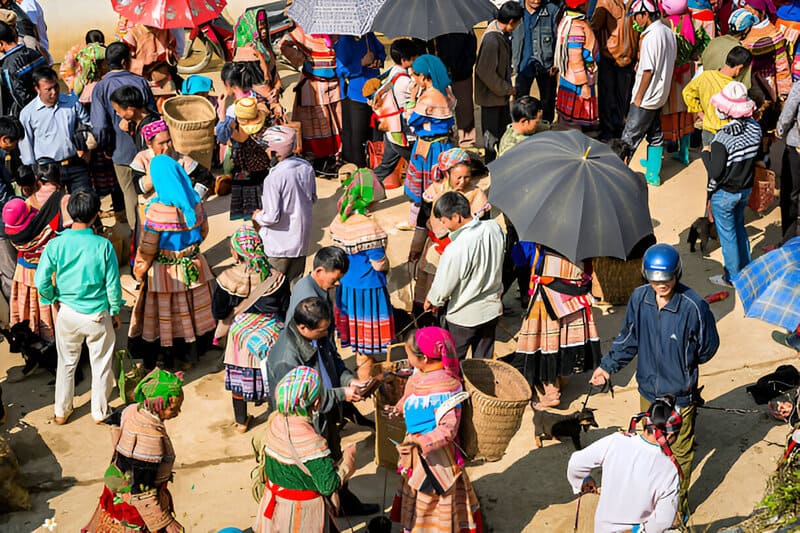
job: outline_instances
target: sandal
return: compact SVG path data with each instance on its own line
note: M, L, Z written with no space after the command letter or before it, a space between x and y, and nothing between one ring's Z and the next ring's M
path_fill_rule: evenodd
M247 432L251 423L253 418L252 415L247 415L245 422L241 424L239 423L235 423L234 426L235 429L238 433L243 434Z

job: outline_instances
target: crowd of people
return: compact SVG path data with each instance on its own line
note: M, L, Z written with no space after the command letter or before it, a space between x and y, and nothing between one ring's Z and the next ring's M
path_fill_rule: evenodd
M612 435L573 455L566 475L576 494L596 489L590 470L603 464L603 485L595 531L684 530L688 521L699 371L720 345L708 302L680 281L683 267L677 250L650 237L641 243L644 284L631 294L621 332L604 356L592 311L592 259L573 262L554 248L519 239L511 219L500 225L486 191L477 184L491 162L543 130L574 128L605 142L627 163L645 139L644 179L658 187L665 150L688 166L691 147L699 148L708 179L705 215L718 231L725 268L710 281L726 287L751 260L744 218L756 174L770 168L770 145L785 139L780 182L781 244L798 235L800 209L800 4L795 0L776 9L771 0L593 0L512 0L501 4L479 40L474 33L442 35L429 42L399 37L386 47L373 33L361 37L309 34L297 25L274 46L265 10L248 10L236 24L236 57L222 67L219 91L206 76L181 77L175 65L182 52L175 32L120 20L114 43L94 28L66 55L58 73L52 68L43 13L36 1L0 0L0 152L5 162L0 169L0 289L10 305L9 326L21 325L57 348L54 423L69 424L82 351L88 350L91 367L91 417L114 426L114 454L99 504L84 532L182 531L168 487L176 454L163 422L181 413L183 375L206 351L221 348L236 430L245 434L252 424L248 402L271 410L257 454L261 499L253 531L328 531L330 495L338 494L337 516L378 514L380 506L361 502L347 487L355 466L355 448L340 446L343 417L374 391L374 366L392 343L403 342L412 374L398 403L386 407L385 416L404 419L407 435L398 447L402 480L391 513L405 531L483 531L481 511L458 444L463 388L459 362L467 358L493 358L503 296L517 281L523 313L515 352L505 358L533 387L533 409L560 407L563 382L572 375L592 370L591 383L600 387L638 355L635 372L642 404L627 433ZM389 234L373 215L386 195L385 187L404 160L408 217L395 228L414 232L407 258L415 273L412 312L419 327L401 339L387 286ZM161 104L175 94L208 97L218 113L211 168L176 150ZM133 277L127 349L147 370L132 394L133 404L116 413L109 407L116 336L123 300L120 266ZM230 238L232 266L215 276L200 246L210 233L204 197L230 193L229 217L243 222ZM331 245L316 250L310 273L317 175L340 178L341 196L330 229ZM109 194L116 225L130 230L130 265L102 232L101 198ZM300 72L291 110L283 109L279 54ZM352 348L356 367L346 367L338 348ZM799 329L779 339L800 351ZM382 157L368 165L368 147L382 144ZM479 106L482 146L476 146L475 106ZM25 377L37 369L29 360Z

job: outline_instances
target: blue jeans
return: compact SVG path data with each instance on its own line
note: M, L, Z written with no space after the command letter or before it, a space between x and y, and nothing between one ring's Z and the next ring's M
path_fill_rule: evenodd
M744 210L752 189L742 190L736 193L732 193L719 189L711 196L711 207L723 254L725 273L725 279L729 280L733 277L750 262L750 247L744 221Z

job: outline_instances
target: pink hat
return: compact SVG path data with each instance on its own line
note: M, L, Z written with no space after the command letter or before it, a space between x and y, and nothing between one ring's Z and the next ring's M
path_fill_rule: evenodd
M747 89L743 83L735 81L731 81L718 93L711 97L710 102L721 113L730 117L735 118L751 117L755 108L755 103L747 95Z
M664 13L669 16L683 14L688 12L688 0L660 0L661 8Z
M22 198L13 198L7 202L3 208L2 217L7 235L14 235L24 230L36 214L36 210L32 208Z
M261 136L260 140L268 145L267 152L274 152L280 157L284 158L290 156L294 150L296 145L296 130L288 126L271 126Z

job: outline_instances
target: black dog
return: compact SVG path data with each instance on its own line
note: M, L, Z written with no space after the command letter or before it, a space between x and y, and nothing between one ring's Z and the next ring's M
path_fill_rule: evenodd
M690 251L695 253L697 240L699 239L701 252L705 253L709 239L719 240L715 224L711 222L708 217L698 217L690 227L687 241L690 245Z
M537 448L541 447L543 439L547 440L555 438L561 441L567 438L571 438L576 450L581 450L582 446L580 438L581 428L585 433L591 427L599 427L595 419L593 409L585 408L580 411L565 415L554 413L544 410L534 409L534 426L535 444Z
M54 376L56 375L57 361L57 349L55 343L45 341L38 335L30 330L29 321L25 320L14 325L9 329L0 328L0 332L9 343L9 352L14 353L21 353L25 361L22 373L26 377L33 373L39 366ZM79 363L75 373L75 384L80 383L83 379L81 364L88 361L88 350L84 343Z

